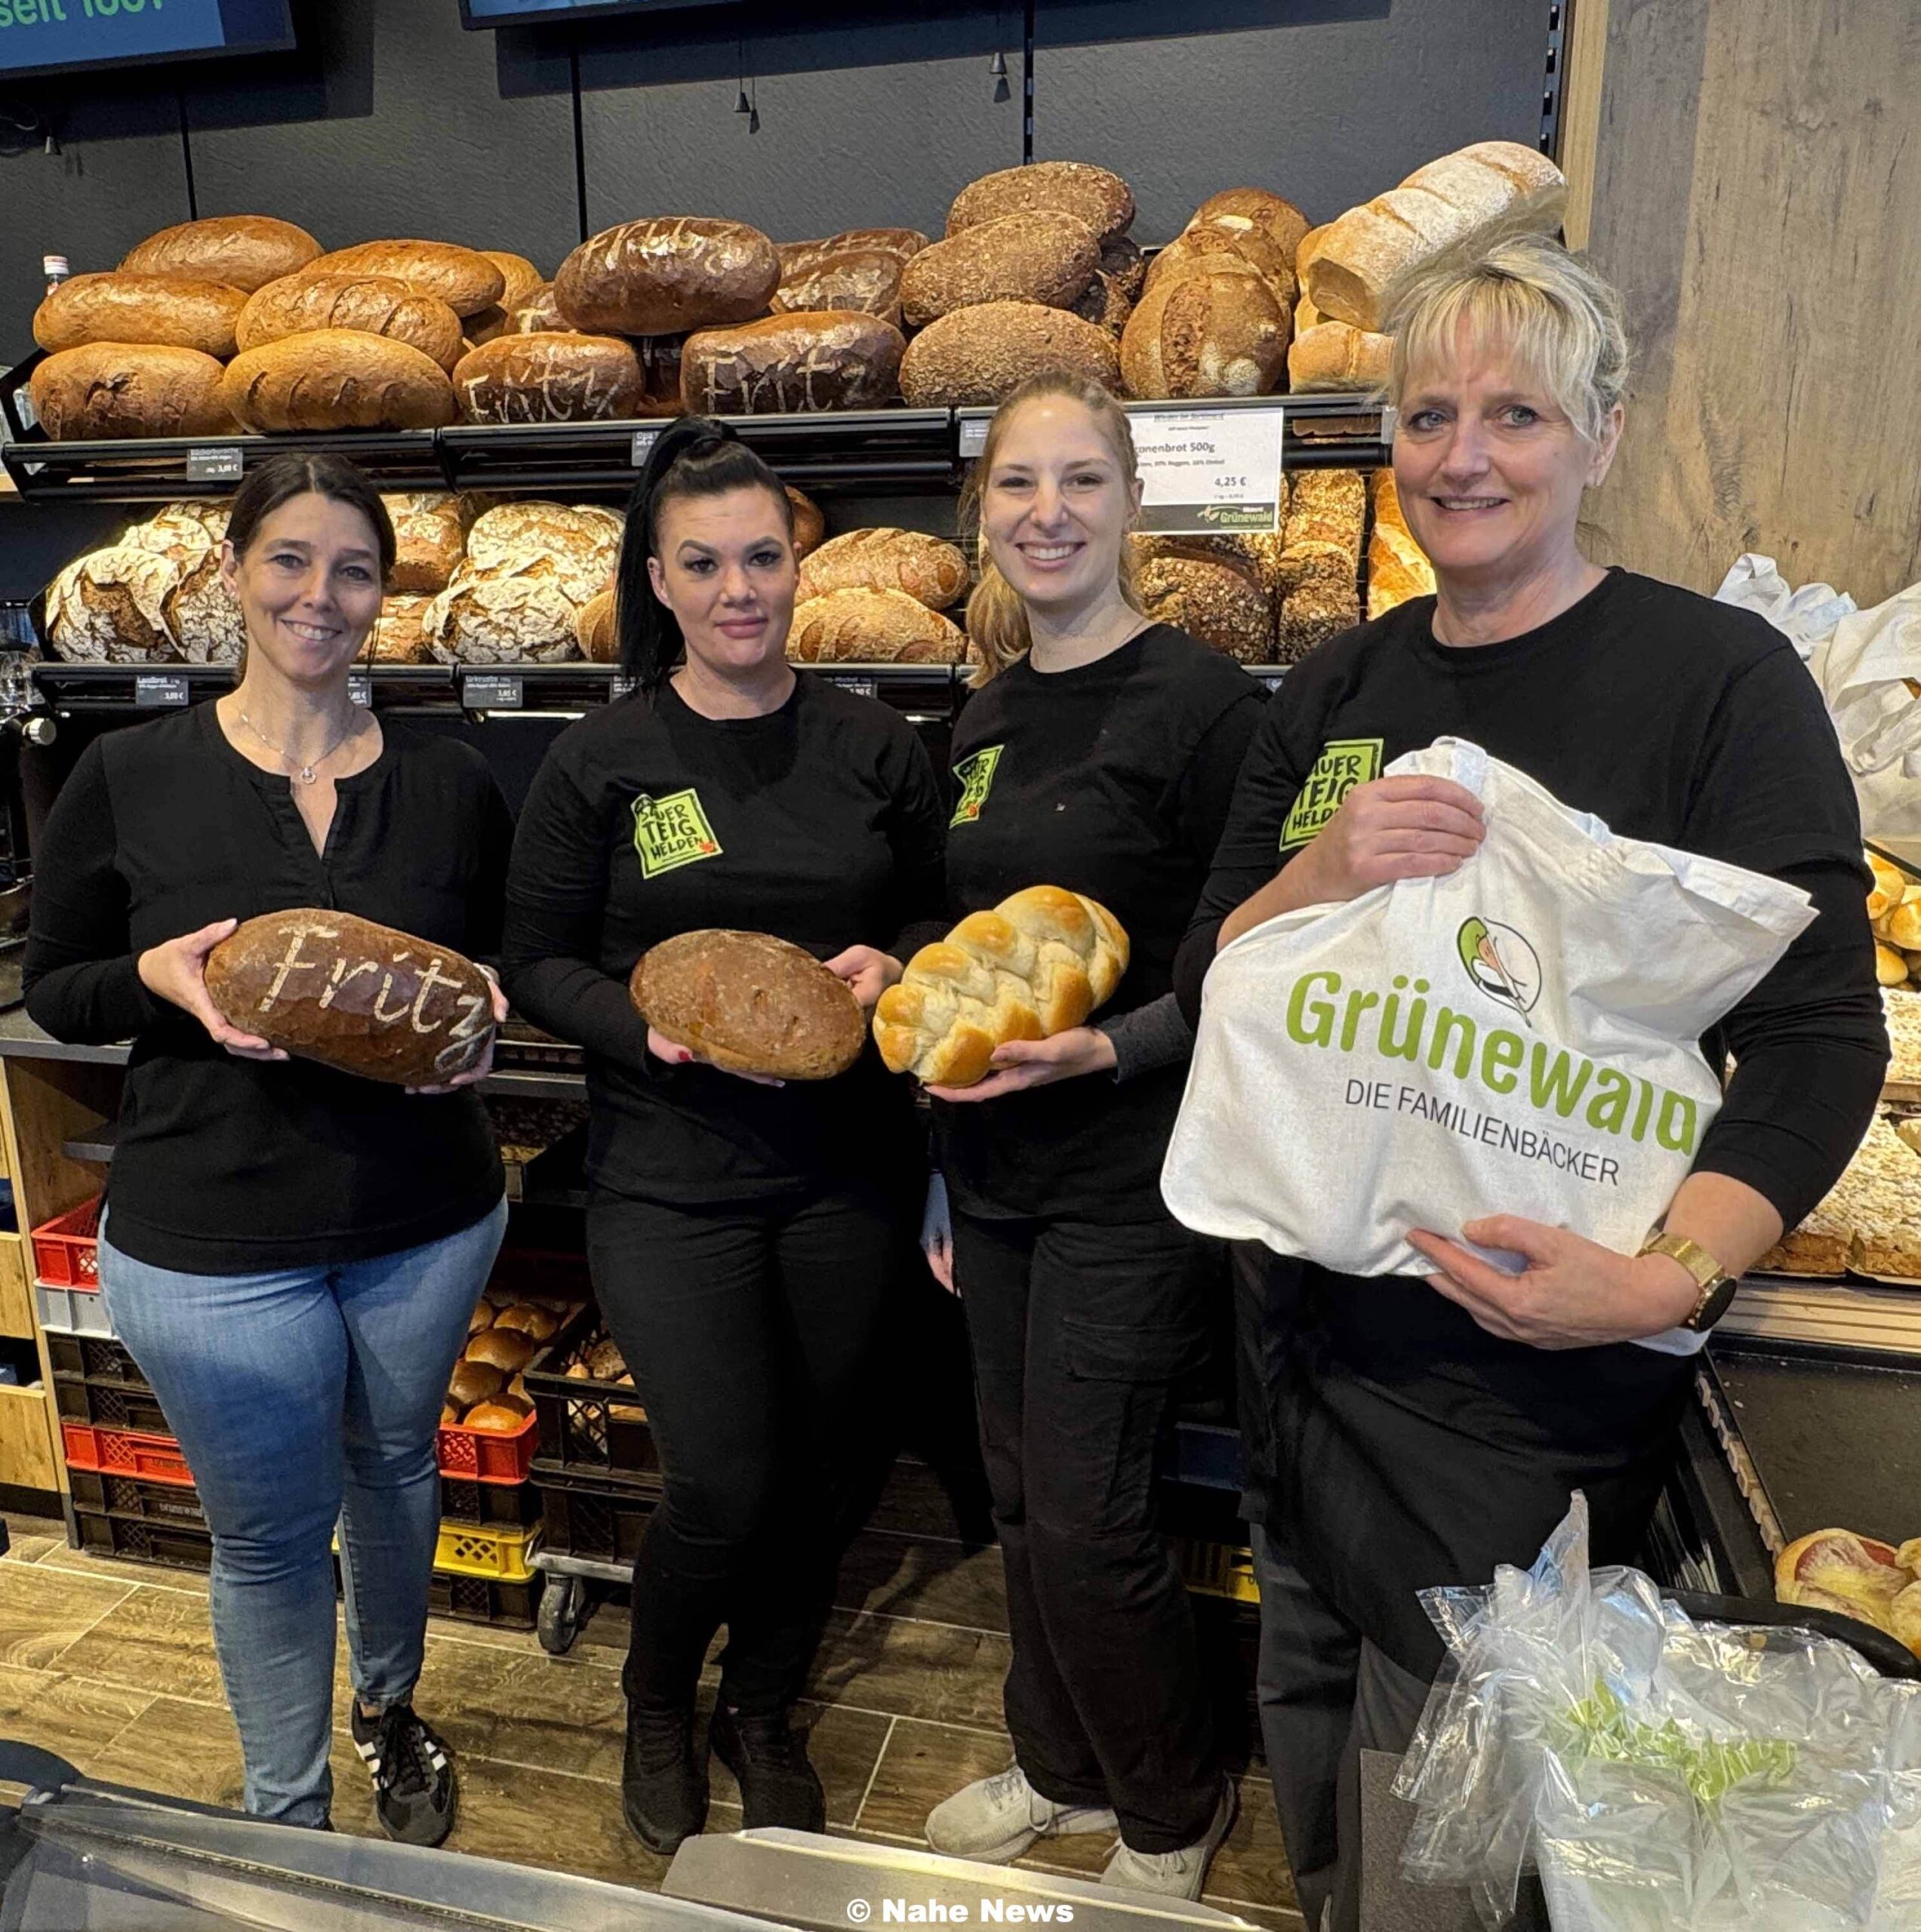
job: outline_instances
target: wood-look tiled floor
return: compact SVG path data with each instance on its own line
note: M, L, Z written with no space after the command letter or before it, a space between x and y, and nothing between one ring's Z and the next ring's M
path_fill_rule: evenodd
M827 1791L830 1829L888 1844L919 1845L928 1809L962 1784L1009 1761L999 1703L1008 1641L999 1557L927 1533L872 1529L850 1551L812 1687L811 1752ZM54 1749L91 1776L199 1801L240 1804L239 1743L223 1700L211 1637L204 1577L86 1556L68 1549L55 1524L13 1517L13 1550L0 1567L0 1734ZM454 1848L652 1888L667 1867L634 1841L621 1820L618 1785L624 1721L619 1673L625 1613L617 1604L601 1611L565 1659L547 1657L532 1636L442 1620L432 1623L418 1704L458 1752L463 1795ZM1211 1869L1208 1900L1267 1927L1299 1927L1267 1782L1251 1774L1242 1778L1238 1822ZM374 1832L370 1787L343 1730L336 1734L334 1820L343 1830ZM1110 1841L1084 1837L1045 1844L1024 1863L1078 1875L1097 1876ZM710 1829L738 1828L737 1792L716 1760ZM347 1709L343 1644L337 1709Z

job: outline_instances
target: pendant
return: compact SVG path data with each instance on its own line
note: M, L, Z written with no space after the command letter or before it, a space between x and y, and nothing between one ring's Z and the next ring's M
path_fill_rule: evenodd
M297 775L300 783L310 786L317 782L317 774L312 766L301 768Z

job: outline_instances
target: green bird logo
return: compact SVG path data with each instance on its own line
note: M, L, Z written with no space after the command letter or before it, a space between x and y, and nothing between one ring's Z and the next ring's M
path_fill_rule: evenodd
M1469 977L1482 994L1512 1008L1525 1019L1539 998L1542 977L1538 958L1531 943L1513 928L1472 916L1460 928L1457 939L1457 952Z

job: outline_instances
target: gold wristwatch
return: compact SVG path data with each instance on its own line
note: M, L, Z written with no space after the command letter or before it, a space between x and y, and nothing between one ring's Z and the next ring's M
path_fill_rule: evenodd
M1678 1261L1695 1280L1701 1292L1693 1309L1678 1326L1695 1333L1707 1333L1726 1315L1734 1299L1738 1281L1723 1271L1717 1260L1704 1248L1689 1238L1669 1233L1657 1223L1637 1252L1636 1258L1651 1254L1660 1253Z

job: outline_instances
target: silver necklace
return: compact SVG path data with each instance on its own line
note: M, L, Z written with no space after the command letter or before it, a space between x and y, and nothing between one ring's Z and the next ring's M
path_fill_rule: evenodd
M300 765L291 774L302 783L310 786L317 782L317 767L331 758L358 731L361 721L357 714L324 752L309 764ZM290 766L296 765L293 755L262 732L242 708L237 711L238 719L265 746Z

